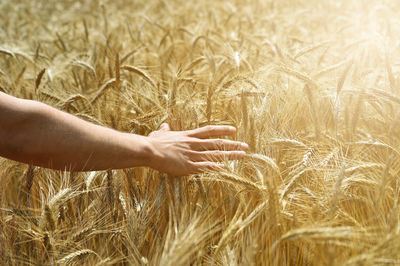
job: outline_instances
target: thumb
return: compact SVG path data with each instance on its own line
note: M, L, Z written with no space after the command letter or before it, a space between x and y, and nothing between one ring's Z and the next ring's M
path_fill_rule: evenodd
M159 131L170 131L171 130L169 125L167 124L169 123L165 123L161 124Z

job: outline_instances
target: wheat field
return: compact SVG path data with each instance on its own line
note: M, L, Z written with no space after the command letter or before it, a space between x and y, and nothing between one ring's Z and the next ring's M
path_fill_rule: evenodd
M238 130L235 139L247 142L251 148L243 161L226 162L226 170L183 177L167 176L148 168L141 168L92 172L64 172L29 166L0 158L0 265L389 265L400 265L400 110L400 5L397 1L261 0L211 1L157 0L139 1L1 0L0 8L0 90L14 96L41 101L91 122L127 132L146 135L167 121L174 130L185 130L210 124L235 126Z

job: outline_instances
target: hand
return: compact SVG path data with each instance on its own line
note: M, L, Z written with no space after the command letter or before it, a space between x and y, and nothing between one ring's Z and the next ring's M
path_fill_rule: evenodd
M218 170L224 165L219 162L226 160L236 160L245 157L248 146L246 143L223 139L208 139L212 137L232 135L237 131L234 127L228 126L207 126L191 130L183 131L171 131L169 125L164 122L159 130L153 132L148 136L153 152L153 156L149 163L150 167L162 172L178 176L187 175L208 170Z

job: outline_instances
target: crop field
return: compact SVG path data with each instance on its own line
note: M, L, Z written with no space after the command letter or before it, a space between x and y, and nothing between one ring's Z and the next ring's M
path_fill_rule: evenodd
M173 130L185 130L207 125L232 125L238 128L234 139L247 142L250 148L244 160L226 162L224 170L181 177L169 176L148 168L85 172L56 171L27 165L0 158L0 265L400 265L400 5L399 1L357 0L238 0L234 1L196 0L106 0L56 1L0 0L0 91L22 98L38 100L91 122L127 132L146 135L167 121Z

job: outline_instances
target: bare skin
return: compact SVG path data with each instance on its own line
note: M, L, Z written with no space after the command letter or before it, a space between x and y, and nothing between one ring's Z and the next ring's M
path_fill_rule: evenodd
M240 159L244 157L248 147L245 143L223 139L209 139L213 137L233 135L237 129L230 126L208 126L196 129L184 131L171 131L168 124L161 125L160 129L147 136L125 133L93 124L39 102L16 98L0 92L0 156L17 161L30 164L59 170L82 171L117 169L141 166L146 166L168 174L181 176L219 168L222 161Z

